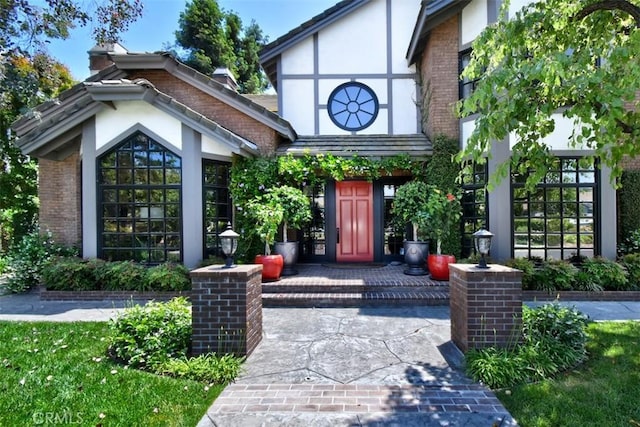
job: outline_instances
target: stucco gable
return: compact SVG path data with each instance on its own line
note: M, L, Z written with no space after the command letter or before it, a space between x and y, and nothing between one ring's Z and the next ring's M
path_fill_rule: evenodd
M128 53L109 56L114 64L60 94L58 98L41 104L13 124L12 129L18 137L17 145L26 153L35 155L35 146L39 152L51 143L59 147L64 146L81 134L78 125L104 107L94 97L105 91L107 99L112 96L119 97L124 95L114 90L114 85L104 85L109 81L124 81L137 70L162 70L247 117L247 120L255 120L286 139L293 141L297 136L291 125L274 112L187 66L181 63L167 53L150 53L138 54ZM190 108L185 104L154 88L152 91L147 91L147 95L162 105L170 105L199 117L198 121L202 123L214 123L218 128L225 129L201 112ZM61 135L73 129L73 134ZM125 86L121 84L117 86L122 90ZM247 141L236 134L235 137ZM133 95L130 90L126 96ZM102 104L107 101L101 99ZM93 82L99 85L92 86ZM247 147L255 145L250 143Z
M332 7L317 15L265 46L260 53L260 62L268 77L273 86L277 89L277 61L279 56L285 51L325 27L346 15L351 13L372 0L343 0Z
M172 116L201 133L212 137L227 144L233 152L244 156L257 154L258 150L256 145L224 128L212 120L156 89L154 85L144 79L131 80L123 79L87 81L73 88L73 96L66 96L63 101L50 104L48 109L14 126L18 137L17 145L24 153L32 156L55 159L64 158L66 152L70 152L69 146L75 146L82 130L82 123L105 108L116 108L114 103L118 101L143 101Z

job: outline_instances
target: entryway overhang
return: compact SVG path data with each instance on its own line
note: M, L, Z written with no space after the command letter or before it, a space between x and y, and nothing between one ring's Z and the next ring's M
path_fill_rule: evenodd
M355 135L333 136L300 136L293 142L280 145L277 150L277 154L299 156L321 154L330 154L338 156L345 156L356 155L371 158L391 157L396 155L405 154L413 158L424 158L432 155L433 150L431 141L423 134L409 134L405 135Z

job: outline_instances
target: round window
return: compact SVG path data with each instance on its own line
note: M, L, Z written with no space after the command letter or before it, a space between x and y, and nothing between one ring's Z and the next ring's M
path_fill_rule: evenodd
M329 97L328 104L328 112L329 116L335 125L342 129L350 131L358 131L370 126L377 117L379 104L376 96L372 89L365 85L357 82L347 82L335 88Z

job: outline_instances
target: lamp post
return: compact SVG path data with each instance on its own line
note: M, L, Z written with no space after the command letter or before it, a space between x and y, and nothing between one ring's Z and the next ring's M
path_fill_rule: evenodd
M233 263L233 257L237 249L238 243L239 234L233 231L231 227L231 223L229 222L225 231L219 234L221 245L222 251L226 257L225 265L221 268L232 268L236 266Z
M485 258L489 253L491 246L492 238L494 234L485 229L481 229L476 232L472 234L475 242L475 250L481 254L481 258L477 267L484 269L490 268L487 264Z

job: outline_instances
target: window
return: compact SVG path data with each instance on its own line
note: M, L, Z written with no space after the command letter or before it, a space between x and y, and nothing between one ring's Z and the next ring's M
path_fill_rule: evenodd
M597 171L593 162L577 158L560 158L546 176L544 180L531 194L524 189L525 176L513 174L512 179L513 227L514 257L568 259L575 255L592 257L596 254L597 186Z
M132 260L151 264L182 260L181 191L181 158L141 132L136 132L116 147L98 158L99 234L99 252L102 258L110 260Z
M330 95L328 101L328 114L334 124L343 130L356 131L364 129L371 125L377 117L379 104L376 96L372 89L362 83L354 82L347 82L337 87Z
M384 255L403 255L404 247L404 243L406 231L406 227L398 226L394 223L391 212L397 189L403 182L397 183L385 183L383 186L384 214L383 218L384 230Z
M221 250L219 238L219 234L225 231L227 225L231 220L231 202L229 189L230 171L230 164L206 159L203 162L203 198L204 214L204 257L208 258L211 256L224 258L225 257Z
M304 188L305 194L310 197L312 204L312 221L303 229L302 256L308 259L314 256L322 256L326 255L325 229L326 225L325 218L325 183L317 183L314 187L308 186Z
M483 228L488 228L487 223L487 199L485 187L487 180L487 164L480 164L474 163L466 166L463 171L462 176L462 198L461 202L462 208L462 258L468 257L474 253L474 246L473 233Z
M475 89L479 79L469 80L468 78L460 79L459 88L459 98L464 99L470 96ZM471 58L471 49L464 51L460 53L459 64L459 73L460 75L469 63Z

